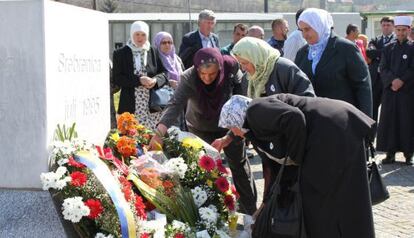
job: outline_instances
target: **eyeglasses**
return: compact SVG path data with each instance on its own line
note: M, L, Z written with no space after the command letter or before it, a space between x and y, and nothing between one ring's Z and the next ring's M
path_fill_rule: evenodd
M173 42L171 41L162 41L160 44L164 45L169 44L173 44Z

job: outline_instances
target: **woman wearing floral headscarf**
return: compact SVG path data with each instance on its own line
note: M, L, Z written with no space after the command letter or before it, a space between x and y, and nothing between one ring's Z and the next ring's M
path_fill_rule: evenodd
M217 48L203 48L196 52L194 59L194 66L185 71L171 101L165 111L157 127L156 135L152 138L150 145L155 148L156 142L161 144L162 141L160 137L165 135L168 128L174 124L181 111L187 106L187 109L185 117L189 131L209 143L225 135L229 130L218 127L218 122L221 109L224 103L234 94L242 94L241 82L243 75L236 60L230 56L226 55L223 56ZM230 166L234 183L237 190L240 195L240 205L243 213L252 214L256 211L256 202L257 198L253 175L251 171L250 166L245 154L245 146L243 138L236 138L224 151Z
M155 48L151 47L148 41L149 31L148 25L142 21L136 21L131 25L130 34L130 38L125 46L115 51L113 55L113 72L114 82L121 87L121 92L118 113L129 112L135 114L141 124L153 130L157 122L161 116L161 112L150 113L149 108L149 91L153 88L161 87L167 83L167 73Z
M263 40L251 37L243 37L234 47L231 53L238 61L243 69L247 72L248 84L248 96L252 99L282 93L289 93L304 96L314 97L314 93L312 85L307 77L293 62L288 59L281 57L279 51L275 49ZM275 179L278 169L281 167L264 153L256 148L255 149L262 159L264 180L265 180L265 191L264 198L266 197L266 193ZM213 142L213 146L217 149L220 150L230 143L232 138L228 135ZM278 151L278 158L283 158L285 149L283 138L279 138L273 149ZM267 147L274 146L267 143Z
M316 95L322 97L326 97L345 101L352 104L367 115L372 117L372 97L371 82L368 68L359 50L356 45L349 41L336 35L333 31L333 21L331 15L325 10L313 8L307 8L300 16L298 20L298 26L308 44L299 50L295 59L295 63L305 72L312 82Z
M280 137L285 137L287 161L301 167L299 181L302 198L303 214L307 237L316 238L371 238L375 237L372 211L367 176L364 138L373 136L376 122L350 104L342 101L323 98L302 97L289 94L279 94L252 100L238 95L233 96L222 108L218 126L230 129L235 135L249 139L254 145L272 156L277 157L263 142L273 142ZM269 232L268 236L259 238L274 237L280 237ZM270 205L272 201L266 200L264 206ZM280 191L287 191L283 184ZM256 227L263 227L261 223ZM285 162L279 159L278 163Z

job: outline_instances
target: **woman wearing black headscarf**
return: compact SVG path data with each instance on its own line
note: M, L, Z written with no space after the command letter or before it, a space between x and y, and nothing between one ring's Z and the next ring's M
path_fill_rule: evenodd
M189 131L202 139L208 143L212 143L215 139L220 138L227 134L228 130L217 126L221 109L225 102L234 94L242 94L241 82L242 74L236 60L230 56L226 55L222 56L219 50L215 48L202 48L194 55L194 66L185 71L175 92L173 97L161 118L157 128L156 134L151 141L151 146L163 141L158 137L165 135L169 127L175 124L180 113L187 106L185 118ZM256 211L256 204L257 196L253 177L250 169L250 165L245 155L244 140L236 136L232 143L224 149L232 173L235 186L240 195L240 203L243 213L252 214Z

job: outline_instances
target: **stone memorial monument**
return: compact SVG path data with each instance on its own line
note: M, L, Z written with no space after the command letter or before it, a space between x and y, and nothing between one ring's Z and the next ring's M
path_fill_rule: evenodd
M40 173L48 170L48 148L52 140L57 124L70 126L75 121L79 137L95 143L102 144L110 125L109 102L109 44L108 23L106 14L99 12L50 1L37 0L11 1L0 1L0 162L0 188L41 188Z

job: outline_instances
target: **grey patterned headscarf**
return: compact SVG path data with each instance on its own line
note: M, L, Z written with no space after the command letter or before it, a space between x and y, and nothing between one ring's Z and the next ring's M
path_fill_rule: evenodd
M219 121L219 127L225 128L229 128L233 127L242 128L245 118L247 109L249 104L252 99L249 98L244 96L238 95L234 95L223 105L220 116Z

